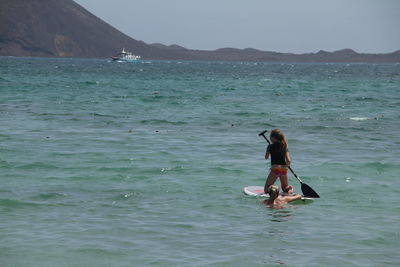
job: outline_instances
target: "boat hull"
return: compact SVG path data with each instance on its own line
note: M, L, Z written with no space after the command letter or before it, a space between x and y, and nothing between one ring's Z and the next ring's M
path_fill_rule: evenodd
M130 59L116 58L112 58L113 61L120 62L139 62L142 60L138 59Z

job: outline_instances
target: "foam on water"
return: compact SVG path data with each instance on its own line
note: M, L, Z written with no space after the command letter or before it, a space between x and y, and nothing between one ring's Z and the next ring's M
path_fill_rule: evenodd
M145 64L120 64L103 60L11 58L0 58L0 215L0 266L248 266L284 265L293 266L373 266L396 265L400 260L397 251L400 242L398 197L400 190L397 185L400 162L397 153L400 147L400 111L400 64L285 64L206 62L149 62ZM283 210L272 210L260 204L258 199L245 196L241 190L246 185L263 185L268 166L263 158L266 142L257 136L258 131L280 127L287 135L293 160L293 167L303 180L320 194L322 198L309 205L291 205ZM300 191L299 183L291 177L296 191Z
M369 119L371 118L365 117L350 117L350 120L359 121L364 121Z

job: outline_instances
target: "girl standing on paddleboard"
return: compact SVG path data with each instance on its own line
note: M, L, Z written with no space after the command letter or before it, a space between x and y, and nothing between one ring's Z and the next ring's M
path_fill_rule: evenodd
M268 145L267 150L265 155L265 159L268 160L271 155L271 167L269 175L268 175L264 189L267 194L270 186L274 184L278 177L279 179L280 177L281 187L284 192L289 194L293 193L293 187L288 184L288 168L291 164L291 160L288 149L288 143L283 132L278 129L271 130L270 139L272 144Z

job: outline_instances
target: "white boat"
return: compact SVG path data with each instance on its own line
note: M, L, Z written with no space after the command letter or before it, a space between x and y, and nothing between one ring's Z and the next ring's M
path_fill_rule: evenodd
M140 60L141 58L141 57L125 50L123 47L122 52L118 53L116 56L112 57L112 60L122 62L136 62Z

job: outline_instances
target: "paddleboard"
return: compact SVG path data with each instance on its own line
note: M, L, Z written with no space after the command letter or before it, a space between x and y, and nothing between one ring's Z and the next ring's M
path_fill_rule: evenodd
M243 188L243 192L247 195L251 196L262 197L268 198L270 196L264 192L264 187L258 186L248 186ZM306 197L302 197L300 201L305 201L309 202L315 200L312 198ZM283 193L282 191L281 195L290 195L292 194Z

